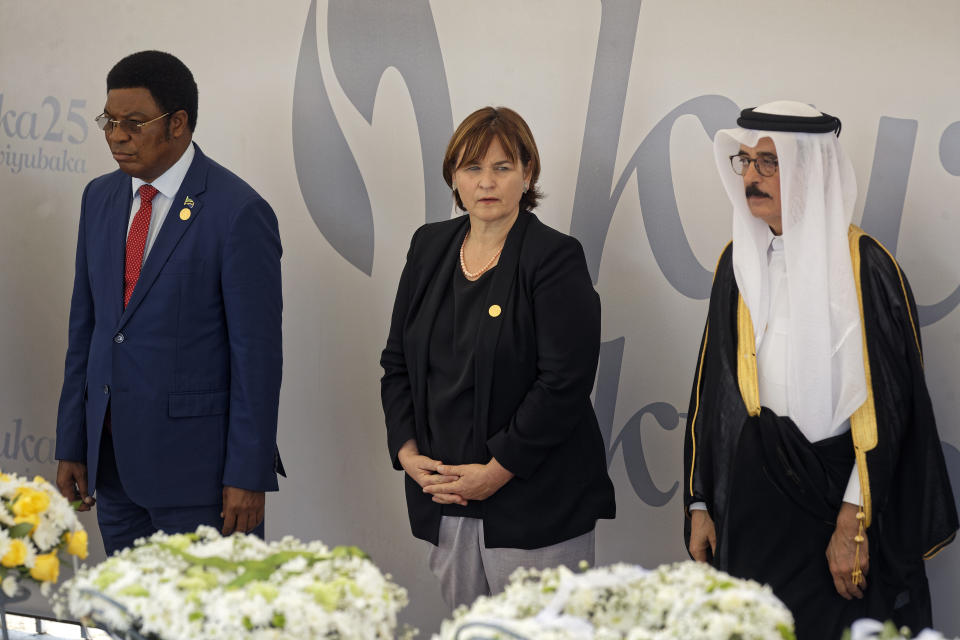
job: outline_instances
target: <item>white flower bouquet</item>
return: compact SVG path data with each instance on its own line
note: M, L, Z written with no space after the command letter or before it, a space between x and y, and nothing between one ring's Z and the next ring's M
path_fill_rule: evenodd
M367 639L394 637L397 613L407 604L407 591L392 582L356 547L328 548L320 542L303 543L289 536L270 544L252 535L235 534L224 538L212 527L200 526L195 533L171 535L158 533L116 554L97 566L82 569L56 593L53 608L59 617L70 616L92 622L120 635L135 634L155 639L230 639L273 640L312 638Z
M633 565L620 564L574 573L563 566L549 570L517 569L502 595L479 598L470 608L463 606L454 611L453 619L444 621L434 640L465 640L523 638L542 640L653 640L684 639L791 640L795 638L793 616L767 586L751 581L736 579L703 563L685 562L660 567L650 572Z
M37 475L32 481L14 474L0 473L0 587L8 598L15 597L23 581L39 582L43 594L48 595L50 588L59 578L61 550L81 559L87 558L87 535L76 515L75 508L49 482Z
M854 622L850 629L844 632L843 640L908 640L912 638L916 640L948 640L945 636L939 632L929 629L925 629L916 636L912 636L909 629L905 627L899 629L892 621L882 622L870 619L861 619Z

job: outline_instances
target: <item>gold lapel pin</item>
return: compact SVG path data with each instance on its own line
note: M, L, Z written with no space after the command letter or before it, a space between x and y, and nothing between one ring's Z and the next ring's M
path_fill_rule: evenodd
M180 219L184 221L188 220L191 216L191 210L188 208L182 208L179 214Z
M489 307L488 312L491 317L495 318L501 315L503 309L498 305L494 304Z

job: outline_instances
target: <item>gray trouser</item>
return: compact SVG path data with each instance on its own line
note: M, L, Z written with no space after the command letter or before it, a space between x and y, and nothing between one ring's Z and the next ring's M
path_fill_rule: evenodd
M582 560L594 565L595 553L595 531L552 545L532 550L509 548L486 548L484 544L483 523L481 519L461 517L442 516L438 546L431 545L429 556L429 567L440 581L443 600L452 608L462 604L470 604L479 596L499 593L504 589L512 572L519 567L530 567L540 569L551 568L562 564L574 570Z

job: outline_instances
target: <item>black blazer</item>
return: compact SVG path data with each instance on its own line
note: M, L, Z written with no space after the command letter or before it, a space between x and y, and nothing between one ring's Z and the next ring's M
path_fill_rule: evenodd
M481 502L486 546L534 549L561 542L593 530L597 519L615 517L614 489L607 473L604 445L590 398L598 362L600 335L600 306L578 241L541 223L534 214L523 212L509 232L489 290L475 352L475 396L474 419L475 449L495 458L516 476L491 497ZM468 215L423 226L414 234L399 284L388 339L380 361L385 372L380 384L390 453L395 469L401 469L396 453L406 441L414 437L422 454L432 456L427 422L426 382L431 328L443 297L448 294L457 254L468 227ZM438 544L441 509L409 476L405 476L408 513L415 537Z

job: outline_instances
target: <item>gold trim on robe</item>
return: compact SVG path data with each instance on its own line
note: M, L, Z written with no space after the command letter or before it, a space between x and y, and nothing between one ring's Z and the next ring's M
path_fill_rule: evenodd
M956 533L953 533L947 538L943 541L939 543L922 555L924 560L929 560L936 556L941 551L948 545L953 542L956 536Z
M691 465L689 484L690 495L693 496L694 492L693 488L694 474L696 459L696 421L699 411L700 389L701 375L708 341L709 323L708 319L704 332L703 344L700 356L697 373L697 385L695 397L695 406L693 415L690 423L691 427L690 429L692 446ZM720 261L732 243L732 241L725 246L718 259L714 272L714 282L719 268Z
M709 320L704 330L703 346L701 352L697 373L696 390L696 402L694 411L691 422L692 461L696 461L696 439L695 426L699 408L699 404L701 377L704 360L707 344L709 329ZM692 497L694 494L693 484L695 464L691 464L689 484L689 492Z
M738 354L737 369L738 383L748 414L753 417L759 416L761 409L759 395L757 361L754 330L751 316L743 297L739 294L737 315L738 323Z
M862 329L862 344L867 397L863 404L850 416L850 421L861 491L861 505L865 516L864 527L869 528L872 521L872 503L869 480L869 472L866 459L866 452L876 447L878 443L878 432L871 372L864 318L861 273L860 239L866 234L859 228L851 224L848 234Z

